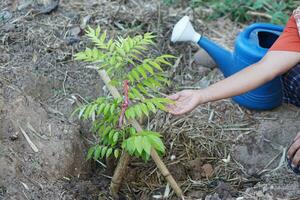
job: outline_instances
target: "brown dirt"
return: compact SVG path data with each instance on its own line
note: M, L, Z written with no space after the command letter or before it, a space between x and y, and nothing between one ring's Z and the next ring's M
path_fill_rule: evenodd
M84 157L87 149L94 141L89 132L88 123L81 123L71 118L70 114L78 104L95 98L103 93L102 89L103 85L98 76L93 70L84 68L85 64L73 61L73 54L89 44L83 34L83 30L86 25L100 25L103 29L107 29L111 36L133 34L151 31L157 34L158 46L154 48L153 53L171 53L181 58L179 64L170 69L173 85L170 91L176 91L187 88L201 88L221 79L222 75L215 68L204 66L211 61L193 58L193 54L198 50L197 46L184 44L170 44L169 39L172 27L181 16L186 15L193 16L196 30L201 30L213 40L232 50L234 37L244 25L236 24L225 18L208 22L202 19L209 11L202 9L193 10L187 7L174 6L168 7L161 5L156 0L146 1L139 0L131 1L61 0L57 9L47 14L36 14L44 8L43 2L53 1L7 0L0 0L0 119L0 199L109 199L108 192L109 177L101 165L85 161ZM263 112L249 111L238 106L229 100L224 100L201 106L192 113L183 117L174 117L161 113L152 119L148 127L163 133L168 151L163 160L185 192L187 199L234 199L239 197L245 199L274 199L278 198L289 199L299 197L299 178L288 171L285 164L281 162L282 154L291 140L300 128L300 111L293 107L285 105L273 111ZM146 163L134 158L129 167L127 177L121 192L124 199L152 199L158 195L163 195L168 187L152 161ZM35 154L22 134L22 128L40 151ZM176 199L171 191L168 199Z

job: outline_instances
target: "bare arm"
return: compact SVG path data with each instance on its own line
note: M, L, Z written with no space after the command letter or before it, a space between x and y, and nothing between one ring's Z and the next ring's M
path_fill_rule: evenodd
M204 98L201 103L218 100L235 96L242 94L256 88L282 74L286 72L295 65L300 62L300 53L296 52L278 51L269 51L262 60L257 63L252 65L237 73L204 89L199 91Z
M169 105L169 112L175 115L180 115L188 112L192 110L200 104L208 102L227 98L239 95L249 91L256 88L282 74L286 72L298 63L300 62L300 53L296 52L278 51L271 51L266 54L262 60L257 63L252 65L233 75L208 87L204 89L198 90L185 90L169 96L169 98L175 101L175 105Z

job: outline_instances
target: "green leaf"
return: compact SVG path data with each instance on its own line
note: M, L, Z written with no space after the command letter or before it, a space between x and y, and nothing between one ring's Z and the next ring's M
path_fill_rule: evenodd
M104 103L102 103L102 105L101 103L99 107L98 105L97 112L96 110L97 115L101 115L99 114L102 113L106 104Z
M141 155L141 154L143 150L142 142L143 140L142 136L136 136L135 139L135 143L134 144L138 153Z
M80 111L78 116L79 118L79 120L82 116L87 106L83 106Z
M141 108L143 112L146 116L149 116L149 112L147 107L145 103L144 105L142 102L141 107Z
M149 101L147 101L146 104L149 110L150 110L154 113L156 113L157 110L156 109L153 103Z
M96 150L95 150L93 159L96 160L98 160L99 157L101 152L102 147L101 146L97 146Z
M160 71L164 71L163 70L158 63L157 63L153 61L149 61L150 64L154 67Z
M153 78L152 77L147 80L154 86L159 87L163 86L160 84L160 83Z
M111 142L113 141L113 137L115 133L115 129L114 131L113 129L109 131L108 137Z
M101 137L104 137L110 132L111 128L112 127L109 126L105 127L105 129L101 135L103 136Z
M139 84L137 86L140 91L146 95L148 95L148 93L146 89L145 89L143 85Z
M144 77L142 78L147 78L147 75L144 69L143 69L140 65L137 69L139 73Z
M149 153L148 155L144 150L141 155L140 155L144 161L148 161L150 157Z
M100 38L100 42L103 43L105 41L106 37L106 31L104 31Z
M87 119L90 115L91 108L92 108L91 104L88 104L85 110L84 111L83 116L82 114L83 119Z
M111 148L109 148L106 153L106 158L108 158L112 153L113 149Z
M127 119L134 119L135 118L135 114L134 107L130 106L132 107L130 107L125 111L125 115Z
M130 74L127 75L127 76L131 83L135 82L134 81L134 79L132 75Z
M128 97L131 99L136 99L136 96L132 93L134 92L130 91L128 93Z
M107 115L109 110L110 110L110 104L106 104L104 109L103 112L104 115Z
M166 103L171 104L169 103L174 103L174 101L168 98L156 98L159 102Z
M116 132L113 136L113 142L116 143L117 143L117 142L119 138L119 132Z
M165 58L159 57L155 59L157 60L157 61L163 64L170 66L172 66L172 64L164 59Z
M140 79L138 72L134 69L131 71L132 76L134 77L136 81L139 81Z
M107 146L106 146L102 148L101 153L101 158L105 158L104 157L108 148Z
M155 78L159 81L165 84L169 85L169 81L166 77L157 75Z
M136 128L130 127L129 130L130 136L136 136L137 132L135 129Z
M147 79L143 81L142 84L148 87L149 88L155 89L154 88L156 87L148 80L150 79Z
M163 111L167 111L166 107L161 103L159 102L153 102L157 108L158 108Z
M131 89L133 93L135 96L136 97L140 99L144 98L143 97L143 96L137 89L133 88Z
M147 137L143 137L142 144L144 150L149 156L151 152L151 143L149 142Z
M154 72L151 66L146 63L144 63L143 66L143 68L149 72L150 72L153 76Z
M118 158L120 153L118 149L115 149L114 151L114 155L116 159Z
M140 117L138 118L142 117L143 114L141 108L139 104L138 104L134 106L134 111L135 109L136 116Z
M158 151L162 153L165 153L165 148L163 143L160 137L159 137L154 134L150 134L146 136L148 139L148 140L154 148Z
M87 159L86 157L87 160L91 159L95 151L97 146L92 146L94 147L89 148L87 155Z
M110 108L111 115L112 114L114 114L115 106L113 103Z
M126 141L125 139L126 143L125 148L130 155L134 155L133 154L135 150L134 137L132 137L128 138Z

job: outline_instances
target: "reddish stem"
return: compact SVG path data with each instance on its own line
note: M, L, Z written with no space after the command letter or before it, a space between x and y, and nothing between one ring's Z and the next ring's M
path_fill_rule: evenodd
M125 99L124 102L121 107L121 114L119 120L119 127L120 129L123 125L124 120L125 112L129 105L129 99L128 95L129 87L129 82L128 80L124 80L124 85L123 90Z

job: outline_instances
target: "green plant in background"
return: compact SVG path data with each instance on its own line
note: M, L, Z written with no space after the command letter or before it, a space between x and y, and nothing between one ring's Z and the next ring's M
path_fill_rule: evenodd
M269 20L269 22L277 24L285 24L291 14L292 10L296 8L296 2L293 0L225 0L221 1L215 0L190 0L190 5L194 8L202 6L211 8L213 10L213 14L209 17L215 20L215 18L228 15L232 20L242 22L252 21L253 17L254 18L258 16L252 13L254 12L258 13L260 14ZM178 3L178 1L172 0L164 0L162 1L168 4L168 5Z
M290 13L288 13L290 8L294 5L293 1L289 0L288 1L268 0L255 0L257 1L251 0L225 0L221 2L220 1L214 2L211 6L214 11L214 17L219 17L228 14L233 20L242 22L249 21L256 16L255 15L251 15L251 11L256 12L263 13L270 18L271 23L281 24L285 24L288 19Z
M142 36L138 35L134 37L119 38L115 40L111 39L107 39L106 32L100 33L100 28L95 29L88 28L86 34L88 38L92 41L95 47L89 48L75 55L76 60L80 60L94 63L98 70L106 70L112 80L111 84L124 93L124 98L120 99L114 99L110 96L106 96L100 97L94 101L78 108L76 111L81 119L92 119L92 131L97 134L98 141L97 144L90 148L88 152L87 158L95 160L113 155L117 158L122 150L126 150L129 154L149 160L151 148L153 148L160 154L165 153L165 148L159 133L148 130L138 133L127 121L131 119L138 119L156 112L159 110L165 110L165 105L171 103L169 99L159 97L158 89L169 83L169 82L161 65L171 65L167 59L174 58L172 55L163 55L152 58L149 57L149 46L154 44L153 40L154 36L150 33L146 33Z
M176 4L180 2L179 0L161 0L163 4L168 5Z

